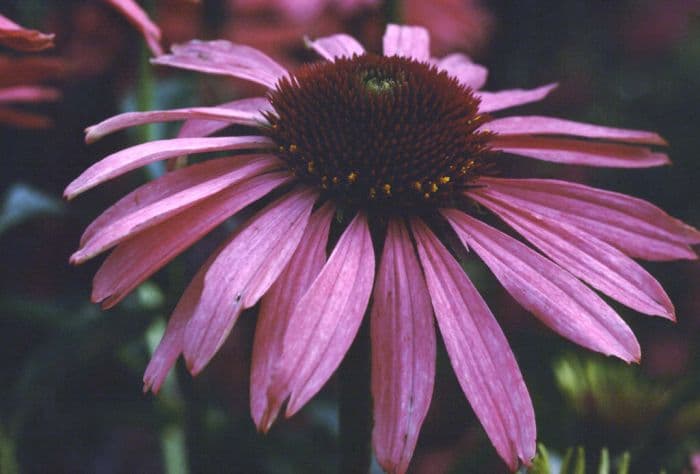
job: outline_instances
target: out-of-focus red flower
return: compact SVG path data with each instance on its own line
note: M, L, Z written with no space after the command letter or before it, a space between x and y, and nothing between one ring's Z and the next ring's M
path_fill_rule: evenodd
M0 45L5 46L18 51L40 51L53 47L54 34L46 34L36 30L28 29L24 28L5 17L0 14Z
M700 452L696 453L691 456L691 466L693 470L693 474L700 474Z
M631 54L642 56L652 56L664 53L682 40L687 36L691 17L700 13L700 3L696 0L654 0L646 2L631 2L636 7L630 11L626 9L625 14L621 21L622 25L621 32L624 47Z
M46 64L24 62L20 59L2 55L0 59L0 124L23 128L44 128L50 126L52 122L49 118L42 115L15 108L19 104L31 104L58 100L60 93L56 88L35 85L38 81L45 80ZM54 35L24 28L0 14L0 45L19 51L31 52L44 50L53 46Z
M162 47L160 43L161 39L161 30L149 17L145 11L133 0L104 0L109 4L119 11L132 25L140 31L152 52L156 56L162 54Z
M433 32L432 38L432 46L436 55L442 55L454 50L459 50L473 54L478 52L484 48L490 39L494 25L494 18L490 11L478 0L435 0L427 2L423 0L404 0L403 5L403 20L410 24L425 26Z
M345 17L365 7L378 5L380 0L297 0L293 1L285 0L230 0L229 3L234 11L257 14L264 11L269 11L281 13L286 19L298 24L307 24L317 19L326 9L331 10L341 17Z
M338 30L352 31L362 38L381 36L381 28L375 28L376 34L364 34L375 26L367 14L377 10L380 0L305 0L297 2L281 0L229 0L227 4L229 16L222 29L221 36L232 41L248 44L256 48L268 51L285 66L292 67L299 63L299 54L303 49L303 43L299 40L305 36L314 37L329 35Z
M56 89L51 87L35 86L30 85L26 86L19 86L4 88L0 88L0 124L6 124L16 126L23 128L46 128L52 124L51 120L45 116L19 110L9 106L20 104L27 104L56 101L60 96L60 92Z

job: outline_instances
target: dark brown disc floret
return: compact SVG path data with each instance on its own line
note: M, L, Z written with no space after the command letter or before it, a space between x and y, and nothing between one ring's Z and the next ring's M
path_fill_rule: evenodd
M304 66L292 77L282 79L269 95L274 111L267 114L270 125L269 134L278 146L278 154L299 178L319 188L339 205L367 209L371 211L410 214L426 208L452 205L462 189L480 175L490 155L487 145L490 134L477 131L489 118L478 113L478 100L471 91L449 75L428 64L401 57L386 57L367 54Z

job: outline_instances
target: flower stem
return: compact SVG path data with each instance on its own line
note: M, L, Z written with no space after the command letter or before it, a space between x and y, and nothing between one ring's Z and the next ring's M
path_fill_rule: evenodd
M366 316L362 325L340 368L339 380L340 450L340 474L367 474L370 468L371 456L371 422L370 361L370 344L368 319Z
M179 390L176 371L173 370L166 379L156 400L159 409L167 418L160 429L160 441L164 467L164 473L169 474L189 474L189 466L184 425L184 401ZM160 317L149 327L146 333L146 343L152 356L165 330L166 322Z
M156 105L156 89L155 78L152 65L150 63L151 53L146 43L141 40L140 54L138 70L138 82L136 92L136 100L137 110L142 111L146 111L153 110ZM139 143L143 143L159 139L156 124L148 124L140 126L137 130L137 138ZM148 165L143 168L146 175L147 179L152 180L160 176L164 173L165 169L164 163L160 162L156 162ZM147 11L152 12L152 2L148 1L143 3Z

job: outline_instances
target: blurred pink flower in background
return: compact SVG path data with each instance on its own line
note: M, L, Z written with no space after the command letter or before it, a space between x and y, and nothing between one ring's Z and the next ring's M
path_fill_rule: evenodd
M661 54L672 48L687 37L692 19L697 17L700 12L700 3L696 0L653 0L645 2L634 2L630 4L635 8L624 10L624 15L618 22L623 26L619 29L626 50L633 54L645 57Z
M32 104L55 101L60 97L60 93L57 89L33 84L46 79L41 73L45 71L37 67L37 63L29 64L10 56L0 55L0 111L0 124L23 128L47 128L53 123L48 117L16 108L19 104ZM0 45L17 51L34 52L53 47L54 35L42 33L36 30L25 29L0 14ZM18 79L24 76L26 67L33 67L35 74L31 81L19 82Z
M364 18L379 6L379 0L306 0L295 2L284 0L228 0L226 4L228 9L228 19L221 29L221 37L236 42L241 42L267 51L284 65L290 67L299 64L299 53L303 46L299 39L305 36L318 36L327 35L344 28L348 22L365 23Z
M138 29L144 38L153 54L156 55L162 54L162 48L160 43L161 39L161 32L159 27L155 25L144 10L133 0L104 0L120 12L134 27Z
M403 5L403 19L406 23L424 26L432 32L432 46L435 54L445 54L456 49L472 54L479 52L486 47L493 33L495 19L489 10L478 0L436 0L428 2L420 0L404 0Z
M693 474L700 474L700 453L697 453L691 456L691 466L693 470Z
M285 19L294 23L308 24L310 22L314 21L327 9L341 16L347 16L354 13L366 7L372 7L376 6L381 2L378 0L299 0L295 1L283 0L229 0L229 5L233 11L247 13L257 13L266 11L271 12L278 12L282 14Z
M13 22L0 14L0 46L4 46L19 51L41 51L53 47L54 34L46 34L36 30L26 29Z
M352 31L370 45L381 45L382 26L385 22L385 2L378 0L306 0L297 2L284 0L228 0L230 17L222 29L222 36L235 42L242 42L267 51L284 65L291 66L299 64L300 37L326 35L339 30ZM494 18L488 9L478 0L440 0L429 2L418 0L401 1L399 16L408 23L423 26L434 32L433 40L434 53L442 55L450 51L460 50L470 53L477 53L487 45L494 28Z
M700 242L700 233L645 201L617 193L552 179L512 179L489 176L499 169L499 152L563 164L641 169L670 163L667 156L655 149L667 145L656 133L599 126L542 116L490 116L504 109L541 100L556 86L483 92L488 70L461 54L432 58L425 28L390 25L383 36L383 57L368 53L353 37L341 34L307 42L326 61L303 66L293 73L257 49L224 41L194 41L176 46L153 63L249 80L267 88L267 95L215 106L121 114L87 129L89 143L119 129L153 122L186 120L178 138L145 143L115 153L90 167L65 189L69 199L111 179L152 162L196 153L231 152L233 156L208 160L176 170L133 191L104 212L86 230L71 261L78 264L114 247L95 277L92 298L107 308L116 304L147 278L228 218L256 203L256 211L204 264L181 297L144 377L145 388L157 392L181 353L193 375L201 372L223 344L242 311L261 302L252 355L251 412L258 429L267 431L286 401L286 417L294 415L322 388L340 364L357 333L372 296L370 314L374 416L373 446L381 466L391 472L406 472L432 397L436 346L434 316L459 383L496 450L512 470L535 455L535 420L530 398L514 356L497 321L459 264L468 248L481 258L512 297L558 334L592 350L631 362L640 360L640 347L630 328L594 289L641 313L675 319L673 305L659 283L630 257L651 260L696 259L691 246ZM476 206L490 210L542 253L485 223ZM208 136L235 124L253 128L252 135ZM325 255L332 228L340 235L329 256ZM449 232L461 242L447 250Z
M22 110L15 108L16 105L25 104L33 104L45 102L51 102L60 98L61 94L56 88L30 85L19 86L0 88L0 124L23 128L46 128L52 126L52 120L45 116Z
M24 58L0 55L0 113L0 124L23 128L46 128L52 126L53 122L49 117L16 107L55 101L62 97L59 89L38 84L54 81L69 76L75 76L88 71L97 71L104 60L103 49L98 55L82 54L95 46L94 42L87 45L83 42L79 50L80 54L76 54L71 58L69 54L62 58L50 58L42 57L29 61ZM54 46L55 34L45 34L38 31L23 28L6 18L0 15L0 45L19 51L28 52L41 51ZM138 29L155 55L163 53L160 43L161 31L149 18L142 8L132 0L103 0L122 15Z

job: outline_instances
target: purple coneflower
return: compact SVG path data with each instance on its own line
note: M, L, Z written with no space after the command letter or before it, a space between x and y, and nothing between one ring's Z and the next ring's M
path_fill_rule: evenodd
M440 59L430 57L428 32L424 28L389 25L384 35L384 56L367 53L354 38L340 34L308 42L326 61L305 65L292 73L256 49L222 41L192 41L153 61L157 64L246 79L269 87L267 96L236 101L222 106L123 114L87 129L88 142L122 128L158 121L187 120L178 138L142 144L120 151L95 164L68 186L65 193L69 199L107 180L154 161L196 153L237 150L234 156L207 160L171 172L124 197L89 225L71 262L79 263L116 246L95 277L92 299L109 308L165 264L226 219L255 204L255 213L201 267L179 302L144 377L145 388L156 392L181 353L193 375L201 372L225 340L242 311L260 303L252 360L251 411L258 428L266 432L286 401L286 417L297 413L321 388L339 366L369 309L372 348L373 444L379 463L390 472L405 472L432 396L436 347L434 315L460 385L500 456L513 469L535 456L535 421L531 400L511 349L495 318L454 255L472 249L518 302L559 334L583 346L628 361L640 360L640 347L631 329L594 289L640 312L674 319L674 308L658 282L630 257L652 260L695 259L691 245L700 242L700 233L645 201L584 185L549 179L510 179L493 176L502 152L561 163L607 167L638 168L668 164L668 156L653 149L666 144L656 133L597 126L541 116L491 117L492 112L543 99L554 86L482 93L487 71L459 53ZM542 253L481 221L477 205L494 212ZM252 127L252 135L206 137L232 124ZM463 248L447 248L445 242L460 242Z

